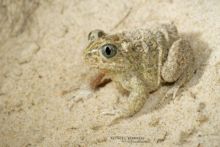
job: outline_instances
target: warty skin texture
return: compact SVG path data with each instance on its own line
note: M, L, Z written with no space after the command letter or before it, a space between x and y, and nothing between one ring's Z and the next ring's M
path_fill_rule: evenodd
M89 65L102 71L112 79L120 92L129 92L129 95L123 103L119 103L115 109L105 113L110 113L116 115L117 118L132 116L142 108L150 92L157 90L163 83L174 83L174 97L179 87L189 80L193 72L193 66L194 60L192 50L188 42L184 40L179 36L175 25L171 24L161 24L148 28L139 29L132 31L127 31L111 35L106 34L103 30L95 30L89 33L89 45L84 50L84 61ZM113 49L117 51L113 57L108 58L103 54L103 48L108 44L113 45L113 47L109 46L108 51L104 50L107 53L113 53Z

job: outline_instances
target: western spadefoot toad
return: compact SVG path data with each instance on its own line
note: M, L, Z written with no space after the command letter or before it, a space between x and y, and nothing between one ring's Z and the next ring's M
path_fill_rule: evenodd
M125 102L119 105L112 113L121 117L125 117L132 116L142 108L150 92L157 90L163 83L174 83L174 89L177 89L190 79L194 70L192 66L194 61L193 53L188 41L185 40L179 36L175 25L171 24L163 24L148 28L139 29L132 31L127 31L115 34L108 34L101 30L95 30L89 33L88 39L90 44L84 49L84 61L92 67L99 68L102 72L111 77L112 81L114 81L119 91L123 92L130 92Z

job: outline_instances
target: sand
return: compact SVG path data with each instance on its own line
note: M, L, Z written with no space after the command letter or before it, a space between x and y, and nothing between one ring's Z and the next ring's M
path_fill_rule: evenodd
M37 146L41 147L102 146L118 146L122 147L133 146L167 146L216 147L220 146L220 30L220 1L216 0L184 0L125 0L117 1L85 0L70 0L22 1L4 0L0 2L0 131L0 147L22 147ZM112 82L96 91L92 91L89 87L89 79L97 73L82 62L82 52L87 43L87 34L94 29L102 29L110 33L142 27L153 22L174 22L182 36L189 40L194 52L196 61L196 71L190 81L183 87L175 98L162 99L170 86L165 86L151 94L142 110L132 117L123 119L109 126L106 125L113 120L114 116L101 114L103 111L112 107L120 96L120 95Z

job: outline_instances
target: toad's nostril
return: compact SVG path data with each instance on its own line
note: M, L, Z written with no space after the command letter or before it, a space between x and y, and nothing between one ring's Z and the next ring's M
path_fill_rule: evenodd
M93 55L91 53L87 53L87 56L90 57Z

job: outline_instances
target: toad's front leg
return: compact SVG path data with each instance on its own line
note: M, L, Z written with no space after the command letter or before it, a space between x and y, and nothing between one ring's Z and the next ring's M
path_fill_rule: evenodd
M133 87L131 92L130 93L129 97L127 98L126 103L122 104L122 106L121 106L124 111L123 110L121 116L123 117L127 117L132 116L136 113L139 112L145 103L146 99L148 98L149 92L147 89L145 84L138 84Z
M115 108L109 113L104 113L107 114L115 115L114 120L117 120L121 118L124 118L132 116L136 113L142 108L145 103L146 99L148 98L149 92L146 84L143 83L143 81L135 77L130 79L129 84L128 86L127 83L123 85L122 85L126 90L130 91L130 93L128 97L124 97L120 99Z

